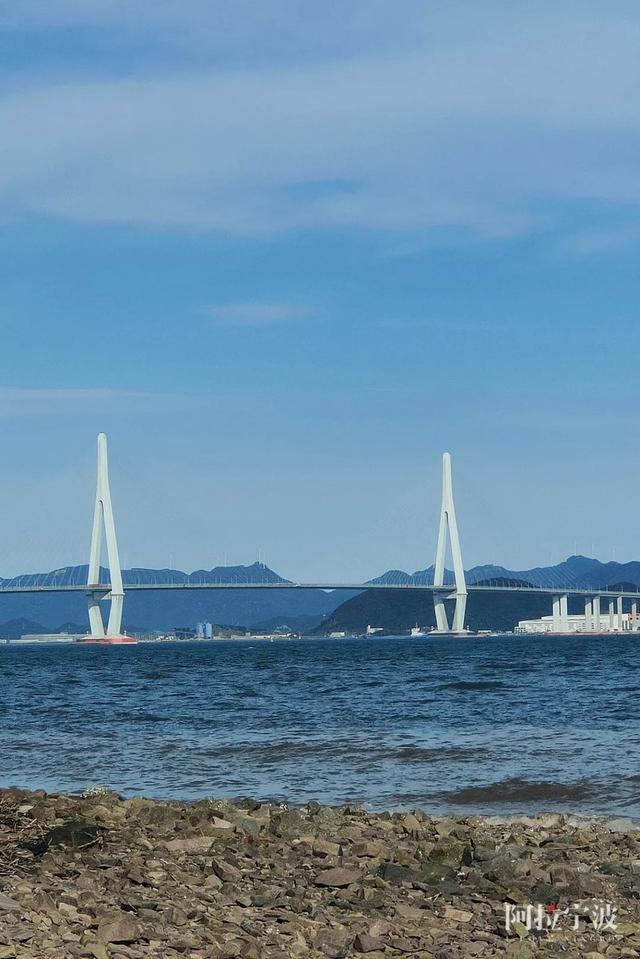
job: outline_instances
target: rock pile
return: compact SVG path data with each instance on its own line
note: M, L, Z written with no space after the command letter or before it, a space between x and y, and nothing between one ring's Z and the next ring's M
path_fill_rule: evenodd
M615 957L640 956L640 828L629 821L594 822L551 814L529 819L432 819L420 812L373 814L358 808L327 808L312 802L302 810L251 802L203 801L190 804L122 798L106 792L78 798L12 789L0 791L0 959L127 959L187 957L191 959L322 959L404 957L442 958L503 956L530 959L540 956ZM529 923L521 909L540 903L545 927ZM598 908L609 903L608 924L598 921ZM570 908L572 919L551 925Z

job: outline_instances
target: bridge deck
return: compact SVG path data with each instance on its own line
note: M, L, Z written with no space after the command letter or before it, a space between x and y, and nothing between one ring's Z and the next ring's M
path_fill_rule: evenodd
M248 589L269 590L309 589L330 591L343 590L355 591L376 590L414 590L455 594L455 586L437 587L431 584L331 583L314 582L310 583L280 582L198 583L184 582L180 583L147 583L124 584L124 591L202 590L244 590ZM640 587L634 591L607 588L535 587L537 586L476 584L467 586L468 593L514 593L537 594L554 596L563 595L588 597L595 595L615 598L619 597L640 600ZM0 594L87 592L109 592L110 584L82 585L29 585L0 586Z

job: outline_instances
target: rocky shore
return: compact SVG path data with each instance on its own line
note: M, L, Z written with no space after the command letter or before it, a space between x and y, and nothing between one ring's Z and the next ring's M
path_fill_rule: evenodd
M301 809L255 803L208 800L190 804L121 798L104 790L80 797L12 789L0 791L0 959L83 957L90 959L128 959L186 957L193 959L255 959L425 957L440 958L506 956L516 959L550 956L598 958L640 955L640 827L626 821L595 822L554 814L510 820L476 818L432 819L421 813L374 814L355 808L332 809L312 803Z

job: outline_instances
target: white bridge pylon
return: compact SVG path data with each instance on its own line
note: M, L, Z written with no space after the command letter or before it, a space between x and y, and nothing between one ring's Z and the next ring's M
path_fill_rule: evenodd
M97 482L95 506L88 575L88 606L91 636L97 639L108 637L120 636L123 610L124 591L117 544L108 473L107 436L103 433L99 433L97 441ZM105 535L111 587L106 596L112 601L106 631L99 602L105 597L105 588L99 588L100 572L100 562L103 528Z
M445 598L454 592L453 586L444 586L444 577L447 539L450 539L455 581L455 609L451 629L455 632L462 632L464 627L467 598L467 589L453 496L451 457L448 452L443 454L443 481L442 502L439 531L434 572L434 601L437 629L443 632L450 630L445 603ZM442 592L437 591L437 587L443 587Z

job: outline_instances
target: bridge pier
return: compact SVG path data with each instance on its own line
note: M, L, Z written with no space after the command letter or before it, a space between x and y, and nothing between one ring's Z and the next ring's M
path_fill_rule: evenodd
M595 632L599 632L601 629L601 599L600 595L593 596L593 628Z
M624 627L623 604L623 599L621 595L617 599L616 626L617 629L621 632Z
M434 604L436 623L436 627L439 632L448 632L449 628L448 617L445 605L445 594L434 592Z
M630 630L636 631L638 627L637 618L638 620L638 605L637 601L633 601L631 607L631 615Z
M608 608L609 631L613 632L615 628L615 599L609 599Z
M569 632L568 603L568 594L558 594L553 596L552 629L553 633L558 633Z
M434 573L434 604L437 628L440 632L448 632L450 628L445 603L445 594L455 594L455 609L451 628L455 632L462 632L465 628L465 617L467 598L467 589L453 496L451 465L451 457L449 453L443 453L443 480L442 503ZM455 587L444 587L444 574L447 538L450 540L454 571Z
M560 596L560 608L561 630L563 632L569 632L568 605L568 597L566 593Z
M88 608L91 638L98 639L120 636L124 597L123 583L116 537L108 474L107 439L105 433L99 433L97 444L97 485L88 574ZM111 586L105 588L100 585L100 559L102 543L103 527L104 529ZM110 598L111 604L106 631L99 601L106 596Z
M585 599L585 631L589 632L593 631L593 599L589 597Z

